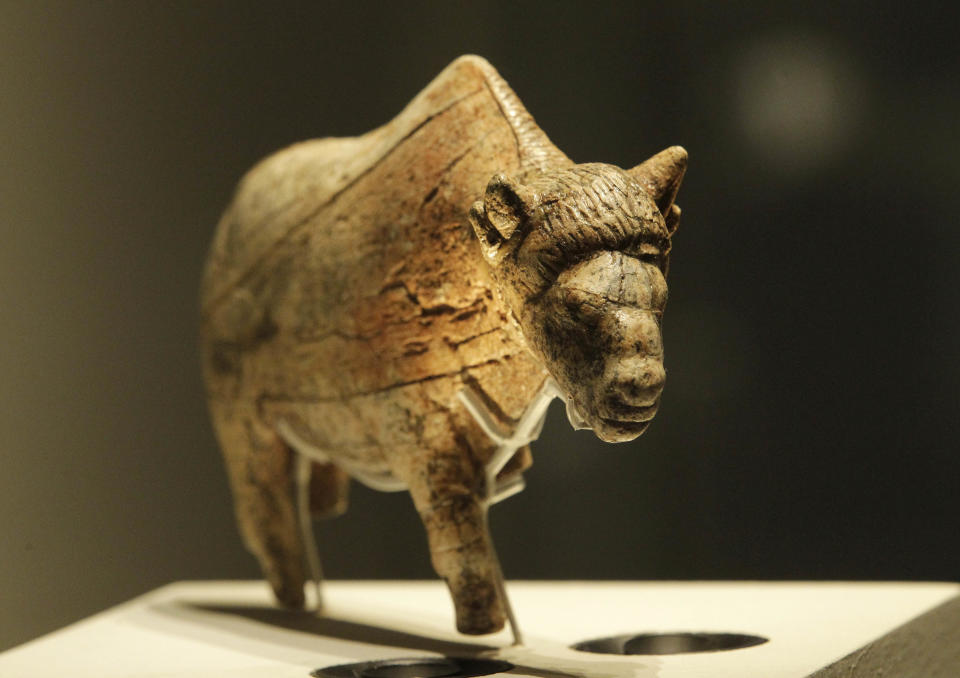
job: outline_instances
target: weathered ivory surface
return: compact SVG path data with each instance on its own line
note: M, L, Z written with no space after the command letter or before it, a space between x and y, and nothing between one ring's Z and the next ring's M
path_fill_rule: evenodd
M502 582L486 526L487 501L496 493L485 471L498 448L457 395L469 392L500 431L513 431L535 395L549 382L567 402L571 412L607 441L629 440L642 433L655 413L664 379L659 324L667 293L664 275L680 209L673 204L686 164L686 152L674 146L629 171L602 164L575 165L549 141L494 69L480 57L462 57L451 64L391 122L360 137L306 141L274 154L247 173L217 228L202 285L202 352L210 410L227 465L241 532L283 604L302 607L307 573L292 484L297 453L311 457L310 504L315 515L337 515L346 509L349 476L383 490L407 489L424 523L436 572L449 583L461 632L488 633L503 627L506 613ZM495 485L510 487L532 460L525 445L497 471Z

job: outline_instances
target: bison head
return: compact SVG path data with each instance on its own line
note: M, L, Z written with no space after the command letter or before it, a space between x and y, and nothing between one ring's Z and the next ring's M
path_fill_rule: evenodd
M667 298L666 274L672 234L678 225L680 210L673 202L686 168L686 151L673 146L629 171L605 164L584 164L537 175L523 182L498 174L489 182L483 200L474 205L469 216L505 301L531 347L561 387L572 419L593 429L600 439L610 442L629 441L642 433L656 413L665 379L660 323Z

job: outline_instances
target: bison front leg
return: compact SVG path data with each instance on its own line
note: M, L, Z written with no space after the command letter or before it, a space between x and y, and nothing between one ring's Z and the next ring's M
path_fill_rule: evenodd
M447 582L454 604L458 631L467 634L488 634L502 629L506 619L499 566L487 527L485 502L479 494L483 489L466 454L433 454L410 482L411 494L426 529L433 566L438 575Z
M421 514L428 536L433 567L448 585L455 607L457 628L462 634L488 634L502 629L506 620L499 584L499 568L486 526L485 508L475 496L461 495L438 499L437 504Z

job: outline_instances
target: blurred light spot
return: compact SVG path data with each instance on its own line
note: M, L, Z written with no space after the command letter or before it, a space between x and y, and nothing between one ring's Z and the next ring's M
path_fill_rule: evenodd
M791 33L765 37L748 45L735 63L737 121L748 141L749 149L762 160L769 162L773 171L788 174L800 174L828 166L841 156L856 131L862 103L863 79L843 53L827 40L807 35Z

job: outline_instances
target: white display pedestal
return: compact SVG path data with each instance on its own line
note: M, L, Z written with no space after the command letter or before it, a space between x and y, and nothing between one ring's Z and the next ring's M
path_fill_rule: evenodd
M438 655L495 657L515 664L510 674L540 678L801 678L807 676L921 676L925 678L960 676L960 584L921 583L692 583L514 582L508 588L525 636L526 647L510 647L508 632L482 637L461 636L454 632L452 606L441 582L327 582L325 592L328 609L324 618L276 609L265 584L253 582L189 582L170 585L0 655L0 678L306 678L316 668L370 660ZM569 649L576 642L611 635L672 632L713 632L763 636L769 641L746 649L679 654L641 655L592 654Z

